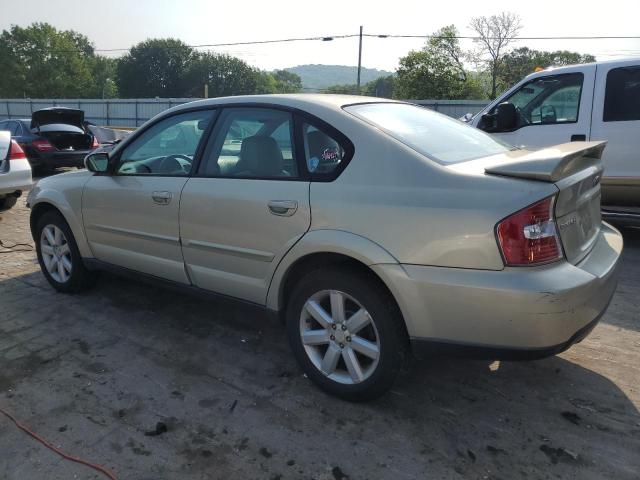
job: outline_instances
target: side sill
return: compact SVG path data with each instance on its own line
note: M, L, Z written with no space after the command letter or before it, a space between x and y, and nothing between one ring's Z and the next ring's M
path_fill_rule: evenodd
M94 258L83 258L83 262L86 268L93 271L104 271L109 273L163 288L187 294L199 298L237 306L243 306L256 311L271 318L278 315L278 313L266 308L266 306L245 300L207 290L188 284L184 284L155 276L98 260Z

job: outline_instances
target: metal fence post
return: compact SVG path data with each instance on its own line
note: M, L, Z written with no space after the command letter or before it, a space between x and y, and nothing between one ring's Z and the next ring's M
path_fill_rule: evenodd
M110 101L108 100L106 100L106 125L109 126L110 124Z
M138 109L139 103L139 99L136 99L135 102L135 119L134 126L137 127L139 126L139 107Z

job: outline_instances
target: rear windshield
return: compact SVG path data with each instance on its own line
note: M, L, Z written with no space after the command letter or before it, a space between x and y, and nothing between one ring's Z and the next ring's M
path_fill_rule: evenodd
M459 121L437 113L425 108L407 104L393 103L374 103L346 106L345 110L367 122L378 127L391 136L424 155L443 164L450 164L501 153L509 150L513 147L482 131L467 125Z

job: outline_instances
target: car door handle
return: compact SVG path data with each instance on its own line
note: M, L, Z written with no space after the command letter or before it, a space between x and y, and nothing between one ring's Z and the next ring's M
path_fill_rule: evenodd
M573 134L570 139L572 141L570 142L579 141L586 141L586 135L584 134Z
M171 192L165 191L154 191L152 194L152 198L155 203L162 205L168 205L171 201L173 196Z
M297 211L298 205L297 201L285 200L273 200L268 203L268 207L270 212L275 215L282 216L291 216Z

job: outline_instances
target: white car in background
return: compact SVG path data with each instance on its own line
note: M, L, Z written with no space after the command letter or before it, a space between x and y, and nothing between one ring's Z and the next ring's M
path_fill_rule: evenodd
M472 118L467 114L464 118L471 125L490 133L508 143L525 149L532 150L567 142L582 141L608 141L602 157L604 172L601 182L603 213L606 219L635 224L640 220L640 113L640 58L600 62L547 69L529 75L503 94Z
M20 146L11 138L10 132L6 131L0 131L0 212L7 210L14 206L17 200L21 195L23 191L30 189L32 184L32 173L30 165L24 152Z

